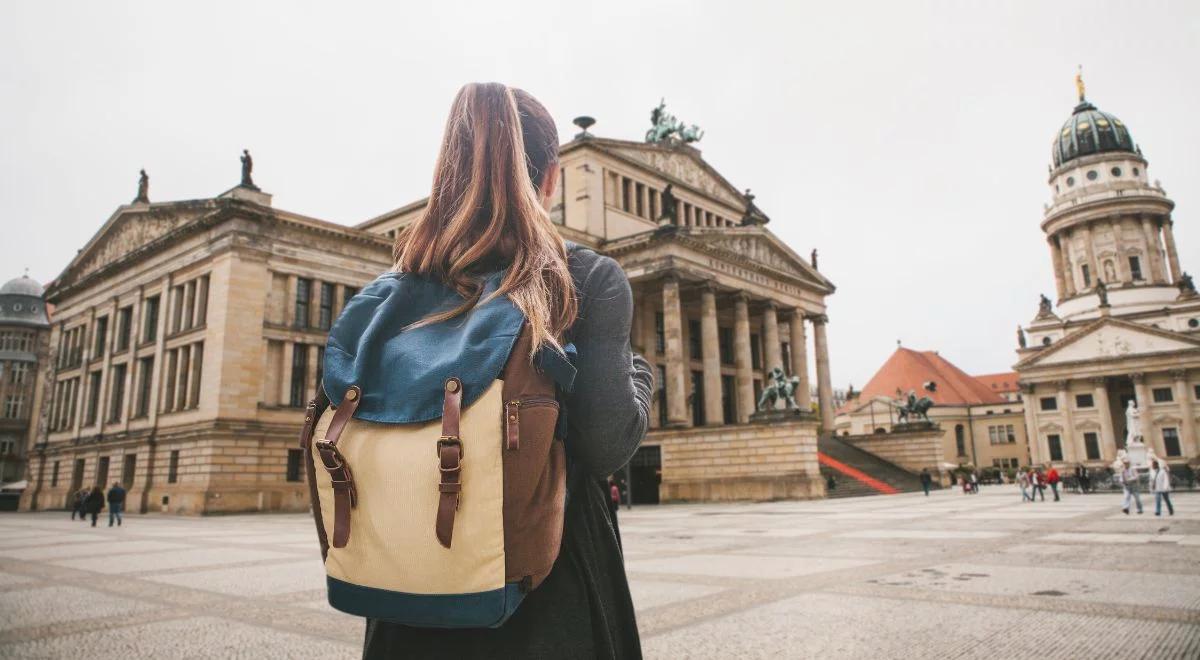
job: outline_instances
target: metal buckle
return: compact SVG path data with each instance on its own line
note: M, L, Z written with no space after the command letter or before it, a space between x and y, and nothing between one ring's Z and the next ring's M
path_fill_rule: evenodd
M460 462L465 456L465 450L463 445L459 436L448 436L442 435L436 443L436 452L440 460L440 453L443 446L457 445L460 451Z
M345 460L343 456L337 448L327 440L318 440L314 444L321 458L323 465L328 471L333 472L339 470L345 467ZM335 459L337 464L331 465L328 459Z

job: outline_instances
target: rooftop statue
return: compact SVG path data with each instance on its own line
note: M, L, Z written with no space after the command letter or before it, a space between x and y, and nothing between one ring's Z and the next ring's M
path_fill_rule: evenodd
M1178 279L1176 283L1182 297L1192 297L1197 295L1197 291L1192 276L1185 271Z
M1107 286L1103 280L1097 280L1096 290L1099 300L1099 305L1102 307L1107 307L1109 306Z
M690 143L699 141L703 136L703 131L696 125L687 126L681 122L673 115L666 111L665 99L661 99L659 105L652 110L651 116L652 128L647 131L645 141L649 143L679 142Z
M1053 314L1052 309L1052 304L1049 298L1042 293L1040 296L1038 316L1048 316Z
M898 410L898 423L910 423L910 417L919 417L921 421L928 423L932 423L927 413L929 409L933 407L934 403L928 396L917 397L914 390L910 390L907 395L906 400L902 403L891 402L891 405Z
M1027 348L1027 343L1026 336L1019 324L1017 327L1017 336L1020 348Z
M148 175L144 169L141 169L140 172L136 197L133 201L133 203L149 203L148 194L149 179Z
M241 173L241 182L239 186L255 190L258 190L252 179L253 160L247 149L243 149L243 154L240 159L242 164Z

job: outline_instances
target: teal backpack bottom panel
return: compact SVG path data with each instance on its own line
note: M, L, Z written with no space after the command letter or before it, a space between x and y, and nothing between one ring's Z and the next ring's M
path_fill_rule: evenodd
M502 588L484 592L464 594L413 594L357 585L327 576L328 599L331 606L344 613L415 627L440 628L495 628L501 626L514 613L524 596L517 583L509 583Z

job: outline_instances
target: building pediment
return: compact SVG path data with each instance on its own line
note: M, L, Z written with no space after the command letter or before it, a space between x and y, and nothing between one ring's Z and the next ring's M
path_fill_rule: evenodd
M1045 433L1059 433L1063 431L1063 427L1058 424L1053 422L1049 422L1042 425L1038 427L1038 431Z
M745 210L746 204L744 194L704 161L697 150L692 147L645 144L612 140L597 140L592 141L605 151L623 159L634 161L740 210Z
M48 295L72 285L130 255L160 242L214 209L213 203L205 201L180 202L151 205L129 205L120 207L102 226L92 238L77 254L52 285Z
M1100 425L1097 421L1088 419L1090 420L1084 420L1080 422L1075 425L1077 429L1085 431L1098 430L1102 427Z
M1074 363L1119 360L1142 356L1152 356L1185 351L1200 351L1200 340L1180 333L1112 318L1105 318L1083 327L1065 337L1057 343L1023 360L1015 366L1019 371L1037 367Z

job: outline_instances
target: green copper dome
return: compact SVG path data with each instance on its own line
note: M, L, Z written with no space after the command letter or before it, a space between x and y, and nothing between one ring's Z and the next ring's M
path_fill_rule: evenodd
M1108 152L1127 152L1140 154L1127 127L1115 116L1099 110L1088 101L1084 100L1076 106L1072 115L1063 125L1055 137L1052 148L1053 166L1058 167L1074 159L1092 154Z

